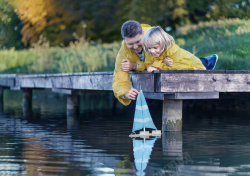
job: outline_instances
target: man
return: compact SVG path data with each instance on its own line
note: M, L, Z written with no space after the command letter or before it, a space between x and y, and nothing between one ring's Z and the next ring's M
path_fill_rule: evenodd
M112 86L115 96L122 104L126 105L130 104L131 100L135 100L137 95L139 92L135 89L131 88L131 84L129 75L128 71L134 70L139 72L145 70L146 68L144 61L146 57L151 60L154 57L149 53L144 52L142 44L143 42L143 36L147 31L150 27L149 25L143 25L136 21L128 21L123 24L121 29L121 33L124 40L116 58L115 68L114 73Z
M112 87L114 92L115 97L124 105L130 105L131 100L135 100L139 92L135 89L131 88L131 84L130 79L128 72L134 70L138 72L146 69L147 63L143 62L147 59L149 61L153 60L153 55L147 52L143 52L143 37L146 32L152 27L145 24L141 24L136 21L130 20L125 22L122 26L121 31L122 38L124 39L121 47L116 58L115 69L114 71ZM217 55L215 55L205 58L201 58L202 62L207 69L213 69L215 65L218 58ZM173 64L173 60L167 57L163 61L170 66Z

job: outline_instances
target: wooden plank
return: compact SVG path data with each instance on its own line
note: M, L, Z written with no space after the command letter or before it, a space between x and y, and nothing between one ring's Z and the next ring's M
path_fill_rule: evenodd
M141 73L135 72L129 72L130 74L130 78L132 87L138 90L138 91L142 90L144 92L154 92L154 74L149 73L146 71L142 72L139 72Z
M69 95L74 94L78 94L85 93L83 94L88 93L100 93L103 91L97 90L78 90L68 89L64 89L52 88L52 92L63 94Z
M41 75L18 75L16 86L23 88L47 88L66 89L89 90L112 90L113 72L98 72L94 73L89 73L67 74L63 74ZM147 91L152 92L154 91L154 75L147 72L129 72L131 80L133 87L139 90Z
M46 77L37 75L35 76L30 77L26 76L18 76L16 79L16 87L25 88L52 88L53 86L52 87L52 82L51 77L47 76Z
M64 89L52 88L52 92L59 93L60 94L64 94L71 95L72 94L72 90L68 89Z
M250 71L234 70L156 70L152 73L159 73L166 74L164 73L171 74L181 73L192 74L250 74Z
M72 76L63 76L53 77L52 79L52 83L54 88L75 89L92 90L112 90L112 86L113 74L100 74L98 75L90 75Z
M69 89L74 89L95 90L112 90L112 88L113 72L99 72L95 73L86 73L64 74L59 74L37 75L19 75L16 86L18 87L29 88L48 88Z
M188 99L218 99L219 97L219 92L189 92L185 93L181 92L182 93L169 94L165 94L164 97L166 99L177 99L181 100Z
M154 71L155 74L151 74L146 71L142 72L129 72L133 88L147 92L169 93L200 92L250 92L250 71L221 71L181 70L172 71L164 70L162 71ZM61 89L84 90L112 90L113 72L94 72L90 73L81 73L59 74L48 74L26 75L4 74L0 75L0 86L4 86L9 87L13 90L18 90L21 88L54 88Z
M182 93L184 92L178 93L158 93L148 92L144 92L144 95L146 99L154 99L158 100L171 99L181 100L188 99L218 99L219 97L219 92L201 92L195 93L193 92L189 93L191 92Z
M16 74L0 74L0 86L5 87L14 87L15 83Z
M250 92L250 72L230 73L214 73L210 72L204 73L200 72L200 73L158 73L156 77L156 92Z

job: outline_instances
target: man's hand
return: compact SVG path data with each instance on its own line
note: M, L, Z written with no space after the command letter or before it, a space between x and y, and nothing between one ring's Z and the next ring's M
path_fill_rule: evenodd
M132 70L136 70L137 64L132 62L128 59L124 59L121 61L122 69L123 71L127 72Z
M146 70L151 73L155 70L157 70L157 68L152 66L151 66Z
M124 96L126 99L135 100L137 96L139 93L136 89L131 89L131 90L124 95Z
M169 66L172 66L173 64L173 59L171 59L168 57L167 57L163 59L164 63Z

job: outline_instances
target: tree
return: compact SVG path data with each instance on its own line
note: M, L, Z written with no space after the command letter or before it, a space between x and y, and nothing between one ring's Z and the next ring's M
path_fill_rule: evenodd
M216 20L222 17L227 18L245 18L250 16L250 1L238 0L215 0L211 5L210 14L211 12L211 18Z
M20 41L21 37L20 32L22 26L21 22L16 14L12 5L7 2L9 1L5 0L0 0L0 48L11 48L9 47L21 48L23 47L22 43Z
M83 30L82 26L83 24L81 20L81 9L77 10L75 4L70 0L35 0L37 1L29 0L17 0L11 2L17 9L17 13L19 17L23 23L23 27L21 31L22 37L22 42L26 45L24 46L29 46L33 43L37 42L39 40L39 36L43 35L50 41L52 45L55 45L64 43L68 43L75 38L71 35L76 31L79 35L83 34Z
M149 1L141 0L122 0L123 4L127 3L127 5L124 5L124 12L123 12L126 19L133 19L138 21L142 23L146 23L152 25L160 25L164 28L168 26L170 26L174 27L177 25L182 25L186 24L186 17L188 17L188 12L186 9L187 3L186 5L186 0L147 0Z

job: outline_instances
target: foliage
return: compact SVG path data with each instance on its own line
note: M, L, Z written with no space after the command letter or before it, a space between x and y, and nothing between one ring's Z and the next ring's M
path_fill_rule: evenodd
M45 40L45 38L41 37L38 43L31 48L26 50L17 50L13 49L9 50L0 50L0 62L2 63L0 66L0 72L5 73L64 73L81 72L102 71L106 71L114 69L116 55L118 52L120 45L117 41L112 44L102 44L96 43L86 42L81 38L74 42L71 42L69 46L64 48L60 47L50 47L49 42Z
M8 2L7 0L0 0L0 48L9 48L13 47L22 48L22 44L20 40L21 38L20 32L21 28L22 27L21 22L16 14L15 15L14 9Z
M178 28L177 32L174 35L178 44L182 47L197 55L198 57L202 57L214 54L218 54L219 60L217 64L216 69L239 70L249 70L250 66L250 42L248 39L250 36L250 20L230 19L221 19L221 20L209 22L201 22L196 25L194 25Z
M50 47L50 43L41 37L38 43L30 49L24 50L18 50L12 49L6 50L0 50L0 72L5 73L64 73L81 72L104 71L113 71L114 69L116 56L120 48L120 42L115 42L111 44L104 44L85 41L83 37L76 37L76 42L71 42L68 47ZM199 57L211 55L215 53L219 55L219 59L215 69L222 70L249 70L250 66L250 26L250 20L230 19L221 19L221 20L209 22L203 22L193 25L177 28L177 32L173 35L177 43L183 48L195 54Z
M75 33L79 36L86 35L86 38L98 42L111 42L121 39L120 28L123 22L130 19L137 20L142 23L146 23L152 25L159 25L169 30L174 29L178 27L192 24L196 24L201 21L206 21L217 20L221 18L239 18L241 19L250 17L250 1L236 0L204 0L200 1L186 0L150 0L146 1L140 0L105 0L101 1L97 0L36 0L0 0L2 13L0 13L0 17L9 16L4 19L13 19L4 23L7 29L1 30L7 32L11 31L8 40L12 34L19 32L21 28L22 42L26 47L30 47L39 40L40 34L49 40L51 46L68 46L71 41L75 41L73 34ZM14 45L20 41L19 38L14 38L9 44ZM14 26L18 26L18 30L13 32ZM15 7L17 15L15 14L12 5ZM15 25L20 23L21 19L21 25ZM9 45L4 43L5 46Z
M223 17L226 18L241 18L249 17L250 15L250 1L234 0L216 0L210 4L211 6L210 12L211 16L211 20L212 19L216 20Z
M72 35L75 31L78 35L82 34L82 27L84 24L81 18L82 9L76 9L76 4L72 3L71 4L71 0L35 0L37 1L29 0L24 1L20 0L16 0L11 3L16 7L16 11L19 17L23 23L23 27L21 31L22 37L22 41L25 46L31 46L31 44L37 42L40 35L44 35L50 41L52 45L60 44L64 43L65 45L74 39Z

